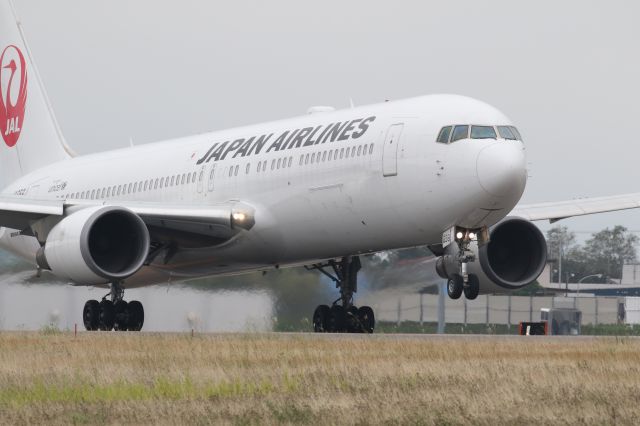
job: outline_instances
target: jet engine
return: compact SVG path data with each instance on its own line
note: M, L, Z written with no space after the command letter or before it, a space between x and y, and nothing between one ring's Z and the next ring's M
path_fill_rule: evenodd
M56 224L48 234L45 244L38 252L36 258L37 263L41 268L50 270L59 277L70 280L81 285L97 285L124 279L132 275L142 267L147 257L150 241L148 229L140 217L126 208L114 206L98 206L83 209L69 215Z
M547 258L547 248L545 239L541 231L528 220L516 217L507 217L489 230L490 242L479 246L476 241L472 241L469 248L475 254L476 260L467 264L467 273L477 275L479 283L479 294L496 293L503 293L523 287L535 281L542 272L545 266ZM451 243L446 247L444 255L437 260L436 269L439 275L445 279L453 279L460 274L460 264L457 259L458 247L456 243Z

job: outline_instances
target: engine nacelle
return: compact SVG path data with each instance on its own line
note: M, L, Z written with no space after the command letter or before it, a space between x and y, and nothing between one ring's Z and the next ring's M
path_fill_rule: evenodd
M148 229L140 217L126 208L114 206L97 206L80 210L64 218L52 228L47 237L44 247L38 252L37 259L38 265L51 271L59 277L71 280L79 285L91 285L104 284L129 277L139 270L145 262L148 253L150 241Z
M490 229L490 242L479 247L475 241L470 244L470 248L476 255L476 261L468 263L467 269L468 273L477 275L480 283L480 294L495 293L503 293L523 287L535 281L544 269L547 259L547 250L546 241L541 231L528 220L516 217L507 217ZM436 264L436 270L441 277L447 279L452 278L454 274L459 274L459 264L456 259L457 249L457 244L453 243L447 247L443 256L439 258Z

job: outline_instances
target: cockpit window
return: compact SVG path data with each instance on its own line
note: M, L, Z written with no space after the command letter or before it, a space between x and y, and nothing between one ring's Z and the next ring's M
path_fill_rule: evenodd
M471 139L497 139L497 136L495 130L492 126L471 126Z
M437 141L437 142L442 143L448 143L449 141L449 137L451 133L452 126L447 126L442 128L438 136Z
M459 125L454 127L453 133L452 135L451 142L455 142L455 141L468 138L469 126L467 125Z
M517 138L509 126L499 126L497 127L501 138L509 140L516 140Z
M514 135L517 139L518 140L523 141L523 140L518 130L513 126L509 126L510 129Z

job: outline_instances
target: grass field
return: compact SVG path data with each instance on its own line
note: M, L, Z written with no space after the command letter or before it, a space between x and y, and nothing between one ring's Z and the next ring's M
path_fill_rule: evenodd
M640 414L640 340L628 338L556 339L540 337L432 338L381 336L329 336L266 334L197 335L129 333L64 333L50 332L20 333L0 333L0 424L95 424L421 424L637 424Z

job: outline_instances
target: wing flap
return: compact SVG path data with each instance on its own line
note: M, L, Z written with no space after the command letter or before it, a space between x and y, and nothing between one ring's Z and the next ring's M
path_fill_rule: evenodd
M20 230L28 229L34 222L51 215L60 216L64 215L64 205L63 201L36 200L13 197L0 197L0 226Z

